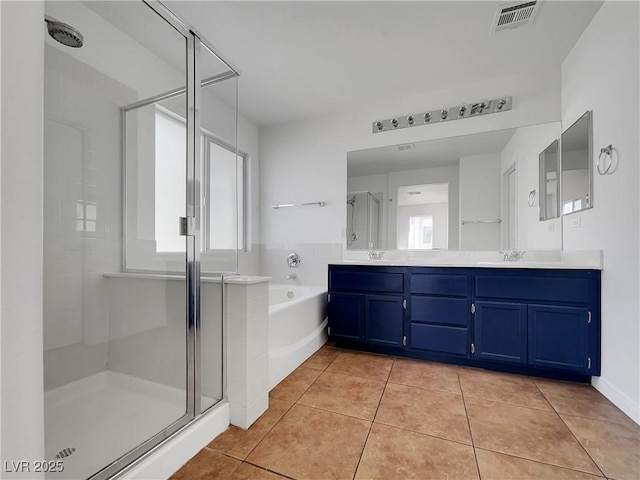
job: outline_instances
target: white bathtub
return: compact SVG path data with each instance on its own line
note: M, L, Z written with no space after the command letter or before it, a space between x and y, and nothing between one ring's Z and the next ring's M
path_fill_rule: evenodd
M295 369L327 341L327 291L324 287L314 286L295 286L279 284L269 284L269 389L271 389Z

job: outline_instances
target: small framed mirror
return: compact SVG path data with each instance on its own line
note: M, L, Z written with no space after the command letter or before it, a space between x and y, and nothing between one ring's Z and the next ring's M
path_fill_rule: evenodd
M593 180L592 158L593 154L592 143L592 112L588 111L570 127L561 134L561 215L566 215L593 207L593 194L592 190Z
M559 140L555 139L539 156L539 217L541 221L559 217L560 183Z

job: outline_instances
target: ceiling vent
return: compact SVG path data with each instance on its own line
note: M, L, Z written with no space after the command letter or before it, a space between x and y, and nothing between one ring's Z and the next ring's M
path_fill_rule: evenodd
M540 7L541 2L537 1L531 1L529 2L521 2L508 4L500 6L496 12L490 32L492 34L503 30L516 28L533 23Z
M411 150L415 149L415 145L413 143L410 143L406 144L398 145L397 147L400 152L404 151Z

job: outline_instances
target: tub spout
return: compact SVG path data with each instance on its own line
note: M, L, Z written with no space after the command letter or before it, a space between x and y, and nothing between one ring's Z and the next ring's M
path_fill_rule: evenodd
M292 280L297 278L297 277L295 273L293 273L286 275L285 279L286 278L288 280Z

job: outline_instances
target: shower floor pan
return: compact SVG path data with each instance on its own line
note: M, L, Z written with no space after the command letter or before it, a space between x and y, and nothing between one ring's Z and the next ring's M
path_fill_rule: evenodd
M45 452L47 460L55 460L57 454L64 463L64 472L47 472L46 479L84 480L163 429L185 413L185 394L183 390L112 371L105 371L45 392Z

